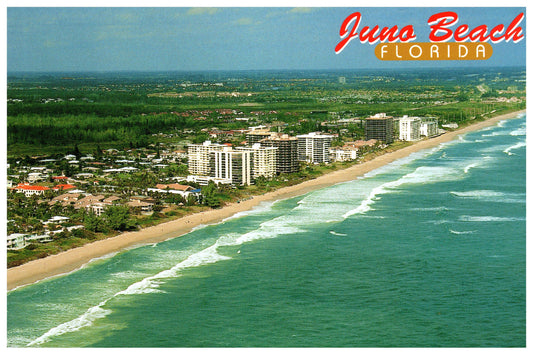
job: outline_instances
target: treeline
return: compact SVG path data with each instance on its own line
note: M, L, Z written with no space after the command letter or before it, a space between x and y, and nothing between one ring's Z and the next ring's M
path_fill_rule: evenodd
M121 142L130 141L137 141L142 137L157 133L188 128L195 128L200 124L190 118L185 118L173 115L117 117L100 117L88 115L67 115L55 117L43 117L36 115L21 115L14 117L8 117L7 132L7 139L8 145L17 143L45 145L62 145L76 143L99 143L113 141Z
M101 117L114 116L122 116L124 117L153 111L147 106L136 104L85 103L56 102L47 104L38 103L22 104L24 103L9 104L7 107L8 116L17 116L25 114L37 114L42 116L69 115L85 115L90 114Z

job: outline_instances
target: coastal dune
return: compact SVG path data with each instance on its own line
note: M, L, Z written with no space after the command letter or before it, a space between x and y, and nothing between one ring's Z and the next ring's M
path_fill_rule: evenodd
M7 289L9 290L50 277L67 273L80 268L91 260L137 246L161 241L183 235L200 225L212 224L217 223L240 212L251 210L262 202L278 200L296 196L335 184L356 179L368 172L418 151L434 147L440 144L455 139L458 135L491 126L501 120L513 118L525 110L495 117L440 136L417 142L409 146L390 153L385 154L363 163L354 165L349 168L332 172L312 180L264 194L239 203L233 203L219 209L214 209L186 216L179 219L143 229L137 232L128 232L104 240L98 241L54 255L30 262L7 270Z

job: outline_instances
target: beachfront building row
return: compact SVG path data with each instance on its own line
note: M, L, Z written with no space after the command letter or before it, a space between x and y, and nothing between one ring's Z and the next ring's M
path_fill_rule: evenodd
M298 138L275 132L271 132L266 129L262 128L252 130L246 134L247 145L252 146L259 143L263 147L272 147L277 148L276 161L276 173L291 173L299 171L298 152Z
M421 139L421 136L431 137L439 134L438 123L436 120L428 119L423 120L419 117L412 117L405 115L403 117L395 118L386 115L386 113L378 113L365 119L365 136L366 140L375 139L387 144L391 144L396 136L399 140L408 141L416 141Z
M195 178L201 180L197 182L203 184L204 180L208 182L210 178L220 181L228 181L232 184L237 185L249 185L253 183L253 179L260 177L272 178L276 173L277 167L277 153L278 149L275 147L264 147L257 143L250 147L238 147L234 149L229 146L211 144L208 140L202 144L192 144L188 146L189 156L189 171Z

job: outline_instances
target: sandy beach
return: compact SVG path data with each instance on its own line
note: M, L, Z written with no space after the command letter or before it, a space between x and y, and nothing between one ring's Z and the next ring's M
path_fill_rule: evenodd
M304 194L311 191L354 179L370 171L421 150L433 147L452 140L459 135L493 125L501 120L515 117L526 110L495 117L440 136L417 142L407 147L378 157L369 161L327 174L315 179L292 186L283 188L242 202L228 205L220 209L212 210L190 215L182 218L138 231L126 233L54 255L27 263L7 270L7 290L26 285L50 277L70 272L79 268L91 260L116 252L144 244L153 243L180 236L187 233L199 225L214 224L237 213L250 210L262 202L279 200Z

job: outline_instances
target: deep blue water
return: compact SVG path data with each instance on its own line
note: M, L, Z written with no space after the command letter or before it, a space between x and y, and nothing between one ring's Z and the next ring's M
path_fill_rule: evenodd
M526 343L526 116L461 137L433 149L417 153L367 174L361 178L279 202L263 204L250 212L238 215L220 224L198 228L190 234L157 244L137 248L94 261L75 272L11 291L7 298L7 333L9 346L77 347L84 346L107 347L524 347Z

